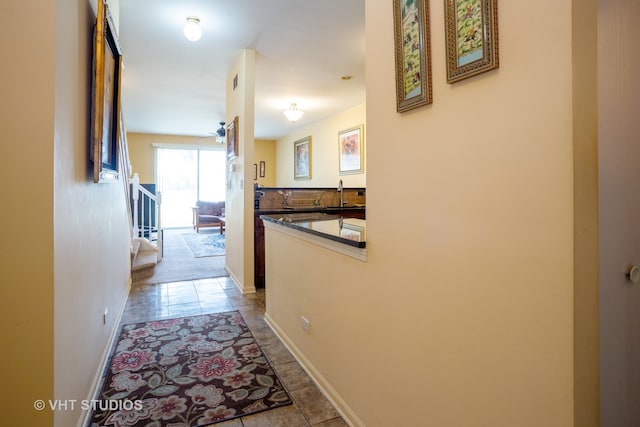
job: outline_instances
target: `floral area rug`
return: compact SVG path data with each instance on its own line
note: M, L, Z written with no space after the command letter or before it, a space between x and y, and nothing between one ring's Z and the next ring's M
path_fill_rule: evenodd
M225 234L220 234L216 232L215 234L198 233L186 234L182 235L184 239L196 258L214 256L220 256L225 254Z
M291 400L238 311L189 317L131 324L123 326L92 416L92 426L133 426L156 427L166 426L179 427L204 426L234 418L290 404Z

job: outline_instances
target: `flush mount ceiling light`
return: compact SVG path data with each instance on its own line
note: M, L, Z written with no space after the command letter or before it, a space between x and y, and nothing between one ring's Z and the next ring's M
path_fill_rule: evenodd
M292 103L289 109L284 111L283 112L283 113L289 121L293 123L300 119L303 116L304 112L300 110L298 110L297 105L296 103Z
M184 27L184 34L187 39L191 41L196 41L200 39L202 34L199 18L194 16L190 16L186 18L186 23Z
M220 127L216 132L216 140L219 144L223 144L226 142L225 139L226 132L224 127L225 123L226 122L223 121L219 122L220 126Z

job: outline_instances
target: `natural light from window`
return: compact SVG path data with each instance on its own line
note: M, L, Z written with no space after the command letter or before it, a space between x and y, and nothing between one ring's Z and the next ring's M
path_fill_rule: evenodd
M179 148L158 148L157 155L157 177L158 189L162 195L162 218L163 226L168 228L187 227L192 225L192 208L198 200L211 201L220 201L225 200L225 165L226 155L225 151L196 148L183 149Z

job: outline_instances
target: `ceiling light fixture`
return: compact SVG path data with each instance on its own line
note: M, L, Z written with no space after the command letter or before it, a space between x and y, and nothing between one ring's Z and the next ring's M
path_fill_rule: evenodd
M187 39L191 41L196 41L201 38L202 32L200 25L200 19L194 16L190 16L186 18L186 23L184 27L184 34Z
M298 110L297 105L296 103L292 103L289 109L284 111L283 112L283 113L289 121L293 123L300 119L303 116L304 112L300 110Z
M216 141L220 144L224 144L226 141L225 136L226 134L224 126L226 122L223 121L219 122L220 126L220 127L216 132Z

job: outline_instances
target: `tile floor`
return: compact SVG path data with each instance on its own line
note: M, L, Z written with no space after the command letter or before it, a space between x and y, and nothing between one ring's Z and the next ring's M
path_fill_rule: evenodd
M287 427L310 426L333 427L348 426L264 321L265 301L264 289L254 294L241 294L228 276L219 278L203 279L153 285L133 285L120 323L130 323L235 310L239 310L258 343L262 348L295 403L287 406L215 424L216 427Z

